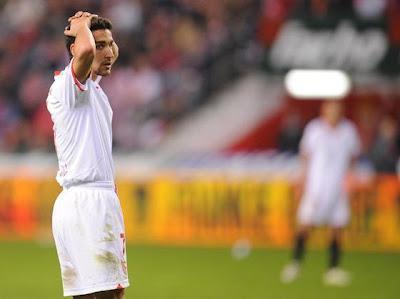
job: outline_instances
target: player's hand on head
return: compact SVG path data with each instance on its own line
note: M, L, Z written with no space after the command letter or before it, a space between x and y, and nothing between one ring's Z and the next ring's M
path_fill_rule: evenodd
M69 23L72 19L81 17L83 15L83 11L79 11L74 14L76 15L71 16L68 20Z
M90 28L91 19L99 16L95 14L92 14L89 12L78 11L77 13L69 18L68 21L70 24L65 28L64 33L65 35L70 36L76 37L80 29L85 26Z

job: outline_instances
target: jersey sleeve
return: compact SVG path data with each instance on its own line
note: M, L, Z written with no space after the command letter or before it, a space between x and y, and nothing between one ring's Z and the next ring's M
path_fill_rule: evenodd
M51 88L51 92L58 102L63 106L71 109L84 104L89 101L89 96L88 85L89 79L83 84L77 80L73 68L73 60L71 60L70 64L58 75L55 76L55 81Z
M312 152L313 146L314 132L314 128L315 126L313 120L311 123L307 124L304 130L303 135L300 142L300 153L304 155L308 155Z

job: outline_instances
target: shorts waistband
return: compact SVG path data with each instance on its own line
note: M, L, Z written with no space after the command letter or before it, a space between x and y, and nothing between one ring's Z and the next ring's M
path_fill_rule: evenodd
M100 181L98 182L84 182L76 184L65 186L62 188L65 190L69 190L73 188L97 188L110 189L115 190L115 183L110 181Z

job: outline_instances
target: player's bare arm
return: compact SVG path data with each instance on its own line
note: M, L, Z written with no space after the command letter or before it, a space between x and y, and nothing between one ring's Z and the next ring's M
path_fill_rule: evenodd
M308 169L309 165L309 154L305 151L301 151L299 156L300 164L300 170L298 179L298 183L299 191L302 193L304 190L305 183Z
M96 47L94 38L90 28L91 19L98 16L87 12L79 11L73 16L68 19L70 26L65 29L64 33L65 35L75 37L75 42L71 46L71 51L74 57L73 64L73 69L76 77L81 83L85 82L89 75L91 71L92 64L95 56Z

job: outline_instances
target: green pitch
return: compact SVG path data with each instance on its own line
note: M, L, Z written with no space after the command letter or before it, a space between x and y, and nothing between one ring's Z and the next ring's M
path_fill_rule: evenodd
M131 246L128 250L128 257L131 285L127 292L126 299L260 299L268 298L275 299L320 299L339 298L382 299L400 298L400 253L394 254L349 252L345 255L344 266L353 273L354 278L351 286L344 288L329 288L324 286L320 279L325 266L326 254L321 251L313 251L308 254L303 273L299 280L290 285L282 285L278 280L280 269L287 262L288 251L255 249L247 258L240 260L233 260L229 249L176 248ZM54 299L61 298L61 284L55 251L54 247L45 247L31 243L13 243L1 242L0 247L0 299Z

